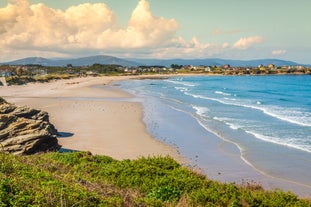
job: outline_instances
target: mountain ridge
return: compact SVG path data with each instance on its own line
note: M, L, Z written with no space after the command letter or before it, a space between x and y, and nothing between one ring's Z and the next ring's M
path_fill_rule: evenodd
M130 60L143 63L145 64L154 65L161 65L170 66L171 64L188 65L196 65L194 66L202 65L206 65L213 66L211 65L221 66L227 64L238 67L238 66L243 67L255 67L261 64L264 65L273 64L277 66L281 66L286 65L290 66L303 65L293 61L284 60L276 59L265 59L243 60L234 60L230 59L212 58L207 58L203 59L128 59Z
M156 65L160 66L159 65L168 67L172 64L185 65L192 65L196 66L201 65L206 65L213 66L211 65L221 66L227 64L237 67L255 67L261 64L264 65L273 64L277 66L281 66L285 65L290 66L295 66L299 65L306 66L311 66L311 64L300 64L296 62L292 61L277 59L269 59L271 58L264 59L242 60L237 60L216 58L194 59L181 59L183 58L175 59L153 59L131 58L120 58L112 56L104 55L97 55L95 56L90 56L77 58L59 59L51 59L39 57L31 57L25 58L3 63L0 63L0 65L18 65L37 64L45 66L65 66L69 64L73 66L85 66L92 65L96 63L101 64L114 64L124 66Z
M125 66L136 66L140 64L124 59L123 59L112 56L100 55L96 55L98 56L90 56L77 58L59 59L50 59L39 57L32 57L24 58L8 62L3 63L1 64L12 65L19 65L36 64L46 66L65 66L69 64L73 66L86 66L96 64L94 63L101 64L113 64Z

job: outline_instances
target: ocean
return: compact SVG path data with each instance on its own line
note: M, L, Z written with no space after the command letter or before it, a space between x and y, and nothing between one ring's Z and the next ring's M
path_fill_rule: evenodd
M234 158L237 153L240 159L250 167L260 174L302 185L311 189L311 76L305 75L278 75L276 76L197 76L171 77L167 79L152 79L123 81L119 83L121 88L135 95L142 103L144 107L144 120L148 130L155 138L175 147L196 166L202 169L209 177L216 178L222 173L228 175L224 177L230 182L238 176L233 174L231 180L230 173L241 173L238 169L230 169L231 163L222 163L225 159L211 155L212 146L216 146L223 156ZM242 173L241 179L248 176ZM222 168L229 165L227 170Z

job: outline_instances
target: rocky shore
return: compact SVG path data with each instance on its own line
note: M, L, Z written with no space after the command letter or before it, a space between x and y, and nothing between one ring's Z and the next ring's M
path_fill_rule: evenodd
M58 150L60 147L57 140L57 131L53 125L49 121L49 117L48 113L40 110L33 109L26 107L19 107L15 105L8 103L2 99L0 99L0 151L11 153L18 155L25 155L37 153L39 152L54 151Z

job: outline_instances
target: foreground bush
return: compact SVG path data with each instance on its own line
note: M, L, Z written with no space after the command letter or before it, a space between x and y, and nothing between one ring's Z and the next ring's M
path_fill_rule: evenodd
M50 153L23 157L0 153L0 206L177 206L296 206L311 206L310 201L298 199L296 195L279 191L263 191L260 187L248 185L243 187L232 184L224 184L206 179L205 176L199 175L181 166L175 161L168 157L141 158L133 161L128 160L118 161L106 156L94 156L86 152L77 152L73 153Z

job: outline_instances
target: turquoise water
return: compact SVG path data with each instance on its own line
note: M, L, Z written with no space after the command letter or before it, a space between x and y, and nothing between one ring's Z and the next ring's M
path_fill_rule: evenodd
M204 161L204 152L208 144L204 137L212 135L237 145L242 159L248 164L260 172L271 176L293 181L311 186L311 177L310 173L311 167L311 76L292 76L211 76L189 77L175 77L163 80L147 80L125 81L120 83L120 87L129 91L141 99L145 109L145 115L144 120L150 133L155 137L179 148L182 154L196 161L198 165L204 169L208 168Z

